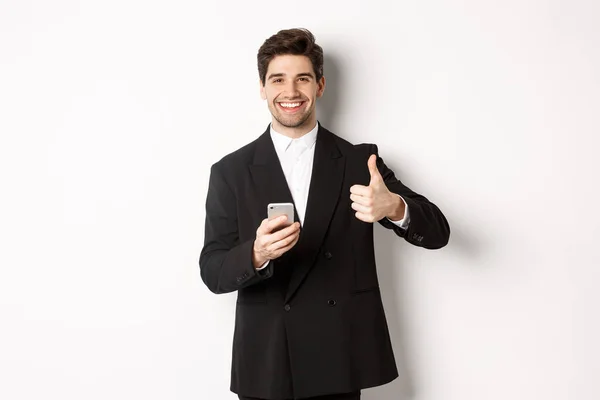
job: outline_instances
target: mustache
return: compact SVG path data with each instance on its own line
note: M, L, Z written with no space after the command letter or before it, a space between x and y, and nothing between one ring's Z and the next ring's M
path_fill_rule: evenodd
M273 101L277 103L286 102L294 102L307 101L307 99L303 98L295 98L291 99L278 99Z

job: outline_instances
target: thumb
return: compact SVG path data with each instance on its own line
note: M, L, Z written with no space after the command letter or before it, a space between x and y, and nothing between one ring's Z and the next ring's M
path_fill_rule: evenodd
M370 185L374 183L374 182L381 181L382 179L381 175L378 170L377 167L376 163L377 157L374 153L369 157L368 162L368 166L371 178Z

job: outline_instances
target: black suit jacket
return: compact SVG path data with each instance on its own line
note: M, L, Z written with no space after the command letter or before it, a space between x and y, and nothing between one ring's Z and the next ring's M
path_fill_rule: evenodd
M367 161L371 154L378 154L374 144L353 145L319 125L305 219L298 243L280 258L270 262L265 270L257 272L252 265L251 256L257 228L266 216L268 202L293 202L268 129L256 140L228 155L212 166L207 197L204 246L200 256L201 278L213 293L238 292L232 358L231 391L242 395L267 399L299 398L353 391L386 383L398 376L378 284L373 243L373 225L357 219L350 205L350 187L355 184L369 185L370 177ZM389 190L402 196L410 209L410 224L406 232L384 218L379 222L413 245L433 249L442 247L448 243L450 230L446 219L438 207L400 182L379 156L377 166Z

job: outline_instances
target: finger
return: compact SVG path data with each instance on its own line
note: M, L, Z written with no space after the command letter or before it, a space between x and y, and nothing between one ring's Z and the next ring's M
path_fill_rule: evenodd
M371 197L372 195L372 190L373 189L368 186L358 185L359 184L351 186L350 191L353 194L360 195L358 196Z
M287 236L286 232L283 232L282 236L272 236L283 230L279 230L274 232L272 226L277 223L278 220L283 220L284 222L287 218L285 215L283 216L276 217L270 220L264 219L261 224L257 230L257 237L260 247L264 249L269 245L282 237ZM274 226L277 228L278 224ZM294 223L290 226L293 227ZM279 223L284 223L283 221Z
M367 166L369 167L369 172L371 175L371 179L375 176L380 176L379 171L377 168L377 155L373 154L372 153L367 162Z
M281 256L283 254L291 249L298 241L299 236L294 236L296 237L290 237L291 240L288 243L287 238L285 243L283 243L283 241L278 242L278 245L281 244L281 246L276 248L275 247L274 248L275 244L271 250L270 248L269 254L271 254L271 258L277 258Z
M376 161L377 161L377 157L374 153L369 157L368 162L368 166L371 178L371 183L382 180L382 178L377 168Z
M297 236L291 243L284 247L279 249L277 252L277 257L281 257L280 256L288 251L296 245L299 239L299 236Z
M365 206L372 206L373 202L373 198L352 194L350 196L350 199L354 202L361 204Z
M371 217L365 214L360 212L356 212L355 214L356 218L364 222L371 223L373 223L373 221Z
M257 236L266 234L267 232L269 220L265 218L265 219L262 220L261 223L257 229L256 234L257 232Z
M287 215L282 215L269 220L268 219L267 228L267 233L271 233L272 232L279 227L283 225L287 222Z
M294 241L299 237L299 233L295 233L275 242L268 246L268 248L267 248L269 252L275 252L280 249L284 248Z
M371 207L368 207L358 203L352 203L351 206L351 208L363 214L369 215L372 211Z
M269 235L269 239L271 242L275 242L280 240L298 231L299 231L300 226L299 222L295 222L289 226L275 232Z

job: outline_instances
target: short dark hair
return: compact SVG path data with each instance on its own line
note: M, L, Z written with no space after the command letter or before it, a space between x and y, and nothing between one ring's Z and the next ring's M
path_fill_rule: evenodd
M297 28L293 29L281 30L266 40L260 48L257 55L258 69L260 79L263 85L265 84L267 70L270 62L276 55L303 55L308 57L311 61L317 82L323 75L323 50L315 41L315 37L309 30L302 28Z

